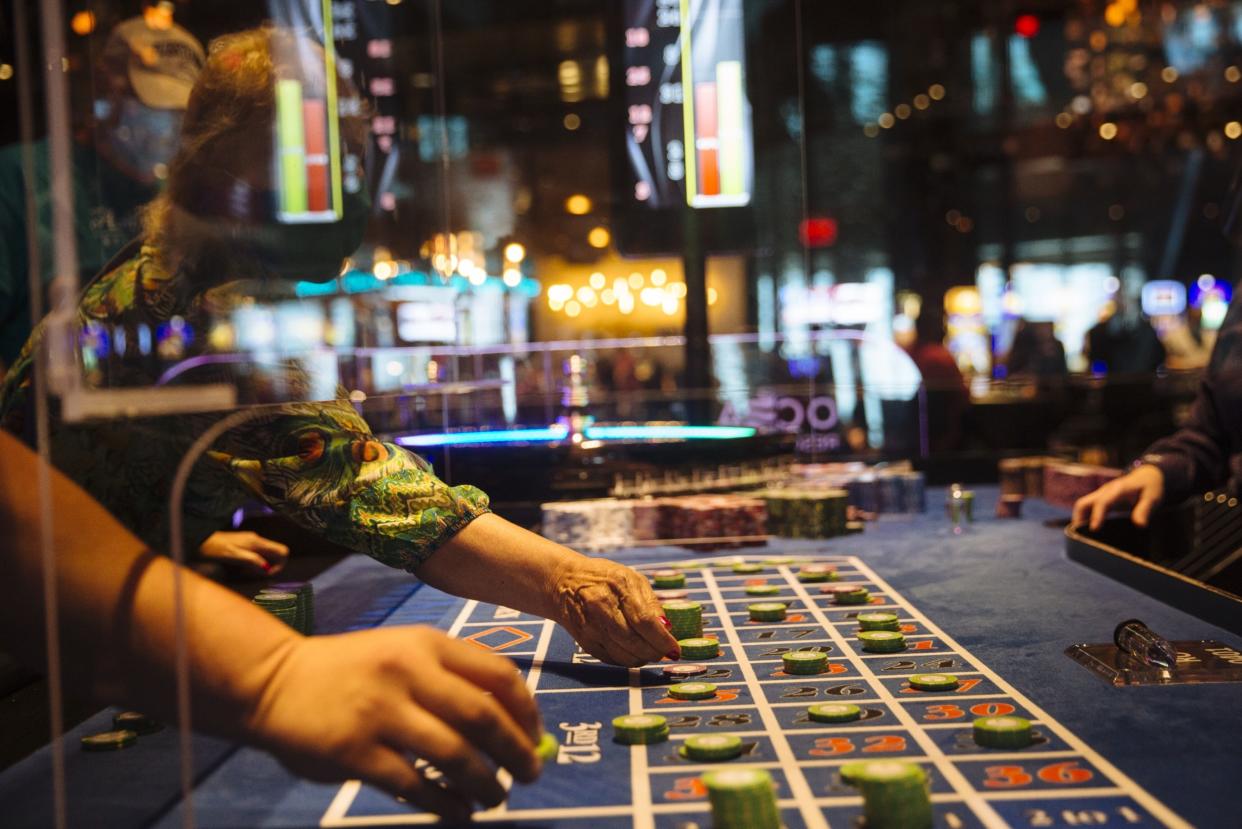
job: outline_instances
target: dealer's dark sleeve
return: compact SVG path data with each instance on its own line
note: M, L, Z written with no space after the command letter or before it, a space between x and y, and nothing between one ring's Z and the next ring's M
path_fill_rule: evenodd
M1221 485L1229 478L1231 458L1242 448L1242 410L1238 407L1242 398L1242 301L1234 301L1231 305L1221 328L1209 363L1200 382L1198 393L1186 423L1176 433L1153 444L1141 459L1160 468L1164 476L1166 502L1171 503Z

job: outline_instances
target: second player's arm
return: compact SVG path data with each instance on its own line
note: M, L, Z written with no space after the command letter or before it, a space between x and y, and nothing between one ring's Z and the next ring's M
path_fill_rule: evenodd
M418 568L417 575L429 584L455 594L549 618L562 624L588 652L606 661L628 666L638 666L677 652L677 644L661 620L660 604L646 579L632 569L607 560L584 556L517 526L489 512L474 519L449 540Z

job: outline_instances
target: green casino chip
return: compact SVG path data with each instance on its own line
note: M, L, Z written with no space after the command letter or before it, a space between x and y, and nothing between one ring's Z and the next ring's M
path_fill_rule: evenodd
M792 564L796 560L792 557L767 557L763 559L764 564L771 566L779 566Z
M133 745L137 742L138 734L132 730L122 729L99 733L87 736L81 737L81 746L84 751L100 752L120 750Z
M643 714L645 715L625 715L614 718L612 722L614 729L614 740L619 743L629 745L641 745L659 743L668 739L670 729L665 718L659 715Z
M703 682L686 682L668 686L667 693L671 698L682 700L698 700L714 698L718 689L714 684Z
M269 610L281 609L296 610L298 598L296 594L280 591L262 590L253 599L253 603Z
M655 588L660 589L672 589L685 587L686 583L686 578L684 574L675 570L667 569L669 570L659 570L652 573L652 581Z
M117 731L131 731L139 735L148 735L162 730L164 726L159 722L148 717L138 712L128 711L115 714L113 718L113 728Z
M536 749L536 754L544 761L551 761L557 757L559 749L559 744L555 736L548 732L544 732Z
M899 632L880 630L882 631L861 631L858 635L863 651L874 653L890 653L902 651L906 648L904 636Z
M780 594L781 589L778 585L766 584L759 584L755 585L747 585L745 588L746 595L753 596L772 596Z
M808 707L807 712L810 719L815 722L826 723L838 723L851 722L860 719L862 711L859 706L847 703L818 703Z
M839 578L834 565L823 565L809 564L801 567L798 573L798 579L805 583L815 583L833 581Z
M820 589L820 593L831 595L833 604L866 604L871 601L871 592L868 592L867 588L861 587L843 590L827 590L828 587L840 588L849 586L844 584L832 584Z
M719 642L714 639L699 637L685 638L678 641L682 659L708 659L720 656Z
M856 620L863 631L877 630L900 631L899 617L892 613L874 611L872 612L862 612L857 615Z
M909 677L909 683L912 688L923 691L950 691L956 689L959 683L956 676L945 674L917 674Z
M783 669L787 674L808 675L821 673L827 667L828 657L826 653L815 651L791 651L782 655Z
M751 562L740 562L732 565L732 572L736 574L755 574L760 572L764 569L762 564Z
M661 606L665 616L669 621L669 630L677 640L701 637L703 632L702 613L702 604L696 601L674 601L665 603Z
M863 795L865 823L868 829L929 829L934 824L926 774L921 767L913 763L892 760L846 764L850 769L842 768L842 778L861 789Z
M1031 722L1024 718L1013 716L990 716L976 719L973 724L973 737L976 744L983 747L1001 749L1013 749L1026 748L1034 742Z
M781 821L772 779L766 770L750 768L729 768L703 774L702 781L707 790L712 813L712 829L781 829Z
M680 752L686 759L711 762L716 761L730 760L740 756L743 750L743 743L740 737L730 734L692 735L686 739Z
M784 621L786 617L788 607L785 603L777 602L761 602L748 605L749 618L753 621Z

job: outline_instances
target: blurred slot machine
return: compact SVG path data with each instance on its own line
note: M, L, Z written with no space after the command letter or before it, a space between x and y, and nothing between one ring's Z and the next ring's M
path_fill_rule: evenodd
M984 318L983 305L979 290L973 286L957 286L946 291L944 299L944 309L946 316L946 346L953 355L961 371L966 374L987 376L991 369L991 343L989 331Z

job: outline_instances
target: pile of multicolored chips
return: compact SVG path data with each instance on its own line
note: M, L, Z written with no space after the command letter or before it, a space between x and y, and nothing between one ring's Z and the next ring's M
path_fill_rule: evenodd
M311 635L315 630L313 585L309 582L284 582L274 584L261 590L253 599L253 603L267 611L304 635Z

